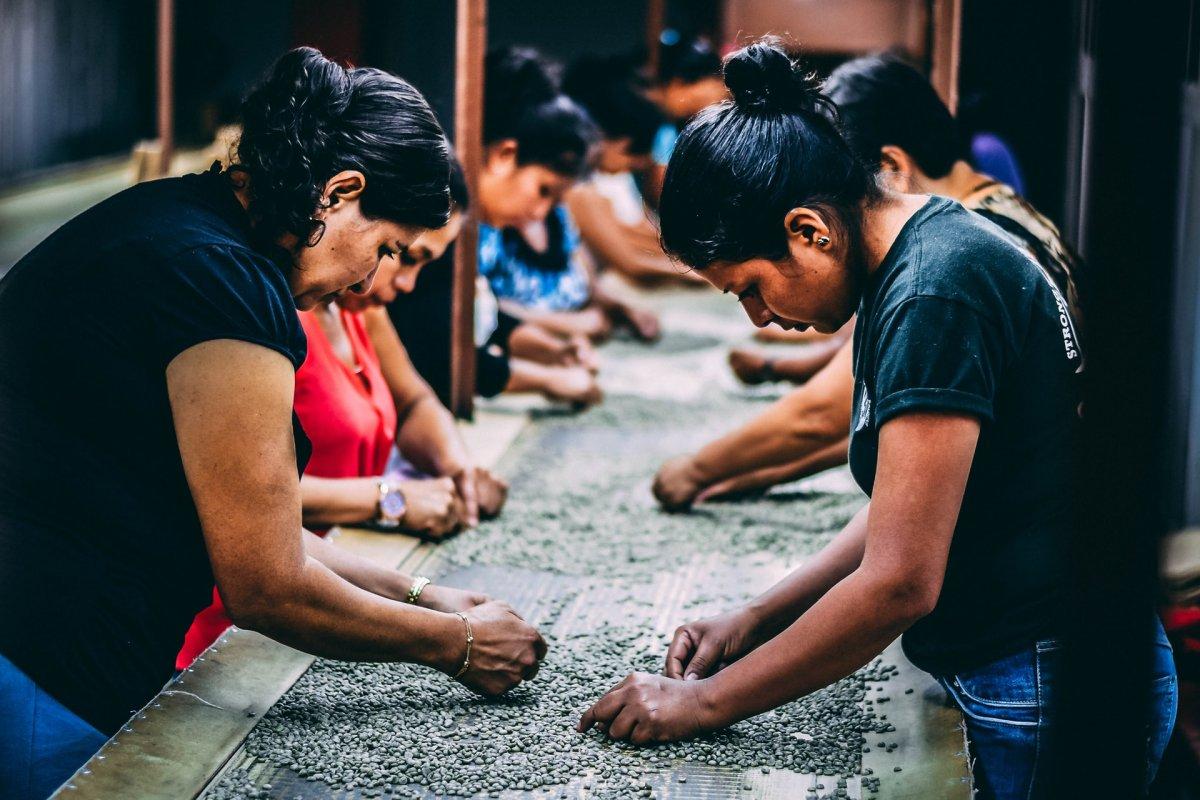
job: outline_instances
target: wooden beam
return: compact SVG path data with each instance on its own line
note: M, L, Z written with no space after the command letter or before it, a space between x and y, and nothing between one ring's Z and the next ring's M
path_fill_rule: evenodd
M157 171L159 175L167 175L174 155L173 104L174 11L174 0L158 0L157 29L157 121L159 148L159 160Z
M660 50L660 39L665 23L665 0L647 0L646 5L645 32L646 64L648 72L652 80L657 74L659 66Z
M933 0L931 18L931 41L929 49L931 62L930 79L938 94L953 114L957 112L959 64L962 14L962 0Z
M477 179L483 163L483 91L487 12L487 0L457 0L455 79L455 144L471 194L477 198ZM474 332L474 291L477 272L478 222L471 218L463 227L455 247L452 288L451 361L450 399L452 413L461 418L470 418L473 412L476 370Z

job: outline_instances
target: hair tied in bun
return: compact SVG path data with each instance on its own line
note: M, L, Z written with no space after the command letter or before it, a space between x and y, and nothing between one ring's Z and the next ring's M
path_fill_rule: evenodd
M769 114L795 112L811 112L832 111L832 103L821 93L815 73L804 71L785 51L779 39L765 38L730 54L725 60L723 67L724 80L732 95L735 105L742 111Z

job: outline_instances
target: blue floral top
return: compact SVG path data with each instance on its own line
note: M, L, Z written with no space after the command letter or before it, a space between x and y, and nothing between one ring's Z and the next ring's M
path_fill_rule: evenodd
M481 223L479 234L478 271L487 281L498 300L508 299L528 308L545 311L563 311L578 310L586 304L591 294L590 275L579 253L580 235L564 206L556 206L547 219L548 246L544 254L533 250L517 230L496 228Z

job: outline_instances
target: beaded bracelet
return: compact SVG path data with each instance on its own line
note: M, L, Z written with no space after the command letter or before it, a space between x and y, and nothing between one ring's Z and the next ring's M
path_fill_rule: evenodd
M460 678L468 671L470 665L470 658L473 641L474 640L473 633L469 620L463 612L454 612L463 622L466 628L466 650L464 660L460 669L454 676L455 681Z

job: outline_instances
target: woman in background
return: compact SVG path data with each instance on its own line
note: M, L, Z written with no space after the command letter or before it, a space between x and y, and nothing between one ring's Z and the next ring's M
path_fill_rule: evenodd
M680 130L692 117L703 109L728 97L728 92L721 77L721 59L706 38L682 38L677 30L667 29L661 35L657 71L649 76L650 84L648 95L658 106L668 121L662 124L656 134L652 149L654 167L647 172L643 188L646 200L657 209L664 173Z
M1080 262L1053 224L1006 185L974 170L966 160L968 154L955 120L926 77L906 63L890 56L868 56L846 62L833 71L823 89L838 106L840 127L856 157L876 171L887 186L902 193L947 196L994 223L1036 262L1063 295L1074 338L1084 320L1077 285ZM729 358L747 382L776 379L806 382L753 420L690 454L670 460L658 471L655 493L667 508L682 508L701 498L759 491L847 462L853 390L851 321L839 332L795 355L772 359L754 351L734 350Z
M478 184L480 217L479 272L488 282L503 311L563 336L583 335L595 340L607 336L615 325L629 328L638 338L651 339L658 335L657 317L608 294L596 282L585 252L579 246L579 234L561 201L567 190L589 172L600 133L586 112L560 92L547 64L533 51L510 48L492 52L487 57L484 123L485 157Z
M662 250L653 216L645 205L634 176L646 172L654 163L649 151L663 119L653 104L635 89L631 72L625 61L618 57L585 57L574 62L568 70L562 87L566 93L584 108L600 128L601 138L595 171L566 194L566 205L589 251L601 265L645 286L671 282L701 285L705 281L671 261Z

